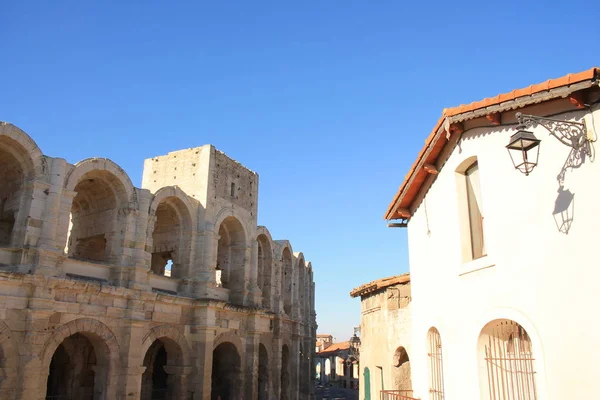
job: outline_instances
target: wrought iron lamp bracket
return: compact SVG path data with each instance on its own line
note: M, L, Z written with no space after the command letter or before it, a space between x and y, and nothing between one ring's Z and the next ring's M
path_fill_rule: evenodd
M553 136L566 146L570 147L576 151L583 151L588 156L592 156L590 142L587 136L587 132L585 123L566 121L556 119L524 114L520 113L516 113L516 117L520 127L527 128L539 125L545 128Z

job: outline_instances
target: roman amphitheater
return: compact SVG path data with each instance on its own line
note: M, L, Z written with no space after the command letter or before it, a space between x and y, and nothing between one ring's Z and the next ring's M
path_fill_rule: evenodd
M90 158L71 165L64 159L45 156L30 136L12 124L0 122L0 399L52 400L173 399L182 400L313 399L313 358L316 330L312 265L285 240L273 240L267 228L257 225L258 175L209 145L179 151L145 160L142 188L135 188L127 175L118 165L106 158Z

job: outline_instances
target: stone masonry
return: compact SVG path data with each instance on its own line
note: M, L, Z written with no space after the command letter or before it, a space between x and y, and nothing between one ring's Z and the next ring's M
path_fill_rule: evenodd
M72 166L63 159L45 156L28 134L8 123L0 123L0 399L165 400L313 399L315 326L313 266L285 240L273 240L266 227L257 226L258 194L258 175L209 145L175 152L145 160L142 188L135 188L124 170L106 158L89 158Z

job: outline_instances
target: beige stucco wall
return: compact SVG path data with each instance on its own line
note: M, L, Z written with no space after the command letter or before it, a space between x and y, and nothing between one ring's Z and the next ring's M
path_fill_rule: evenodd
M442 339L445 399L480 399L477 344L480 332L486 323L499 318L511 319L522 325L531 337L535 361L538 399L591 399L597 397L597 380L600 375L595 349L600 346L599 321L594 315L593 308L600 300L597 284L600 274L597 261L600 187L600 162L589 158L578 168L567 168L564 177L564 189L574 193L574 218L568 234L559 232L553 214L559 183L557 179L571 150L551 136L542 126L532 130L541 141L539 164L528 177L515 170L505 147L515 130L514 125L471 129L467 121L465 133L410 221L408 227L410 266L413 298L412 309L413 334L411 359L415 397L428 399L427 332L432 326L438 329ZM463 262L461 250L459 202L455 169L469 157L477 157L479 165L487 256L472 262ZM600 133L600 113L596 104L593 115L587 111L568 112L554 117L587 122L588 129ZM538 105L523 111L531 114L546 115L556 110L547 105ZM502 120L509 121L513 113L505 113ZM560 102L551 107L561 108Z
M105 358L109 379L99 399L139 399L144 357L154 339L166 340L179 356L177 363L168 367L170 375L177 376L177 398L210 399L213 348L224 342L232 343L240 354L242 375L239 390L245 398L258 398L259 346L264 345L268 358L268 399L301 399L313 397L313 358L316 329L312 264L300 253L293 253L289 241L274 241L266 228L257 226L258 194L258 175L209 145L146 160L142 188L135 188L124 170L106 158L91 158L72 165L63 159L44 156L31 137L14 125L2 122L0 128L1 205L0 274L0 399L44 399L48 368L56 347L75 332L91 338L96 354ZM226 222L231 230L237 241L231 248L231 266L239 284L235 290L216 285L216 267L220 226ZM170 277L150 271L152 253L172 252L175 271ZM86 247L106 243L106 251L89 252L103 260L83 259L71 254L82 238L99 236ZM289 349L289 396L280 395L282 347ZM286 247L291 255L289 275L293 291L286 293L282 290L282 252ZM160 234L154 235L160 207L169 218L162 221L177 220L177 229L166 227ZM263 244L261 269L263 289L257 284L259 236ZM73 237L73 211L85 217L79 225L79 237ZM283 296L290 296L291 312L283 313ZM230 182L235 181L237 193L231 197ZM94 221L85 218L95 212Z
M411 283L390 286L361 297L361 331L359 396L361 400L368 398L366 394L366 388L370 388L370 399L379 399L380 390L399 390L397 381L398 367L394 367L394 353L398 347L403 346L412 360L411 329ZM365 380L365 369L369 370L369 384Z

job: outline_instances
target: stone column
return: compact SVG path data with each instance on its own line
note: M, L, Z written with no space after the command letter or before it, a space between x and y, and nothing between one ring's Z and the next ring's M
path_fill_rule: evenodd
M168 383L169 399L178 400L189 400L190 396L188 377L191 373L192 367L188 366L187 367L181 366L170 366L168 365L163 368L168 375Z
M245 285L245 298L244 305L251 306L256 306L260 304L261 295L261 291L257 283L258 271L257 265L258 249L258 243L254 240L251 245L246 247L244 257Z
M118 377L119 395L121 398L131 400L139 400L141 395L142 376L146 368L143 365L145 354L141 354L140 346L149 326L143 321L137 321L130 318L126 328L127 333L123 335L120 344L121 358L123 361L123 371Z
M64 174L66 167L66 160L59 158L54 158L49 173L50 183L45 200L45 207L42 218L43 222L42 229L40 235L40 246L50 249L61 250L56 242L55 237L59 223L61 198L63 187Z
M71 222L70 217L73 201L78 192L63 190L62 195L60 199L59 214L57 228L55 234L55 239L57 247L65 252L68 245L68 237L71 228L70 224Z
M272 392L269 399L281 399L281 384L282 354L282 346L283 342L281 338L277 338L272 340L272 354L270 362L271 367L270 376Z
M214 337L215 327L203 326L196 326L191 328L192 336L192 350L196 357L196 373L193 377L192 387L194 388L193 400L211 400L212 369L213 357Z
M245 394L244 399L253 400L258 399L258 375L259 353L259 339L260 337L258 332L246 332L245 355L245 368L243 368L245 375L244 379L245 383Z
M149 205L153 195L147 190L141 190L135 189L137 194L137 202L131 205L136 207L131 216L128 216L127 223L127 229L122 240L123 244L121 264L123 285L130 288L144 290L149 288L148 276L150 257L146 247L150 220L148 213Z

